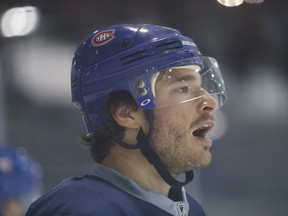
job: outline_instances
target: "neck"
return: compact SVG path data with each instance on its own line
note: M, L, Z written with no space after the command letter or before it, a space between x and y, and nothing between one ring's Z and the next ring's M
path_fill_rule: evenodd
M118 145L114 145L110 150L109 154L102 162L102 164L115 170L125 176L133 180L145 189L168 196L168 193L170 189L170 185L167 184L161 177L155 169L153 165L151 165L143 155L139 149L132 149L134 150L124 148Z

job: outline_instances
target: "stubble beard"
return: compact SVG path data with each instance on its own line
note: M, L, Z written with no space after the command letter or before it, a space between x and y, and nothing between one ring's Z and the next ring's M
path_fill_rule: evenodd
M191 148L191 144L187 143L189 139L187 136L192 136L191 132L177 126L177 124L169 123L168 122L164 125L155 121L154 124L154 128L151 143L153 149L157 153L164 164L170 173L174 176L176 176L182 173L206 166L210 164L212 158L211 154L208 149L199 152L195 149ZM164 132L163 127L167 128Z

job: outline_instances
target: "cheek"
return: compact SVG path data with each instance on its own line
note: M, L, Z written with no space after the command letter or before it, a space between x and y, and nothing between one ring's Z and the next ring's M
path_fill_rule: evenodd
M158 116L158 117L154 119L154 136L156 143L160 143L166 147L164 148L168 148L175 149L172 151L174 151L184 143L191 142L192 134L192 133L189 129L189 123L187 123L187 119L188 118L183 115L177 114L179 115L172 115L168 116Z
M162 108L156 109L154 111L154 119L165 124L165 122L169 123L170 122L180 122L184 123L188 120L187 117L189 117L190 114L189 109L184 109L184 107L178 104L177 106L170 106Z
M188 117L187 115L182 112L177 113L173 112L167 112L163 111L157 113L154 118L154 132L156 132L158 140L159 139L166 140L166 142L171 142L175 145L184 141L185 140L189 139L192 137L192 133L190 130L191 121Z

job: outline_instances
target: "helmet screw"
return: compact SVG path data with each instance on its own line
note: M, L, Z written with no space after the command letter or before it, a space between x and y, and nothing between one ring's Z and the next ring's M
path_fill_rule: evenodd
M130 44L130 40L128 39L123 39L122 42L123 47L124 46L128 46Z
M148 91L146 88L139 88L138 93L138 95L143 96L147 95Z
M145 86L145 81L143 80L137 80L135 84L135 87L138 88L144 88Z

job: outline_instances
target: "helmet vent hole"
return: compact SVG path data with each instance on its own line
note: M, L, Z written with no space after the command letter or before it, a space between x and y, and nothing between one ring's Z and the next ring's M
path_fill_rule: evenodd
M181 45L180 41L176 40L172 40L174 41L169 41L165 43L160 44L155 46L156 49L158 49L158 51L164 53L174 50L178 49L182 47L182 43Z
M128 55L121 58L119 59L122 61L122 65L128 64L130 63L146 57L147 55L145 51L145 50L142 49L138 51Z

